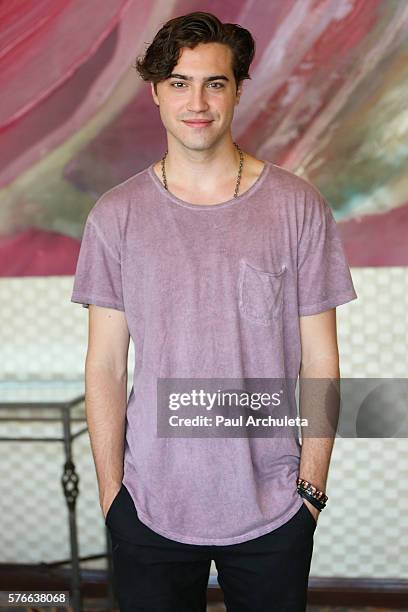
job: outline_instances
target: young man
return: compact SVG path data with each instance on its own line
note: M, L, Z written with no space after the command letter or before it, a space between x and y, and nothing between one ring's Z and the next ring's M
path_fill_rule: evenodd
M237 25L220 23L212 14L197 12L173 19L164 25L137 66L142 78L151 82L152 95L167 133L167 151L163 158L102 195L87 217L71 300L89 307L89 338L86 362L86 411L103 512L111 534L116 591L121 611L193 612L206 610L206 593L211 561L215 562L229 612L300 612L306 609L307 585L317 518L322 507L333 439L304 437L302 446L295 435L280 438L225 435L179 437L158 435L158 379L256 379L339 378L335 307L357 298L330 206L315 187L283 168L245 153L232 141L231 123L255 49L251 33ZM134 385L127 399L127 356L130 336L135 346ZM314 486L308 491L297 481L300 476Z

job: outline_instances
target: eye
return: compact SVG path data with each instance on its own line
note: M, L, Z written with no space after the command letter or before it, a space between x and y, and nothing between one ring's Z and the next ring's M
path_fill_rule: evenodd
M224 84L220 82L210 82L209 85L210 88L219 89L224 88ZM185 85L187 85L183 82L171 82L171 87L173 87L177 89L184 88ZM180 87L177 86L181 85L180 86Z

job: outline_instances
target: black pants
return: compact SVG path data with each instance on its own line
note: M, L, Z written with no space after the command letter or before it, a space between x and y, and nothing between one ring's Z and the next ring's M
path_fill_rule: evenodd
M206 593L211 563L214 559L218 574L218 582L223 592L227 612L304 612L306 607L308 580L313 548L313 537L317 523L304 502L298 512L282 526L264 535L242 543L222 546L185 544L171 540L155 532L141 522L132 499L124 484L108 510L106 521L111 536L114 577L114 588L121 612L206 612Z

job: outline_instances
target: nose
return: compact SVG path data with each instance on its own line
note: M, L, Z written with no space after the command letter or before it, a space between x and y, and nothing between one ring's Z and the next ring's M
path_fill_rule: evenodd
M195 88L191 86L190 94L188 102L187 110L194 112L202 112L208 110L208 103L206 99L206 91L199 87Z

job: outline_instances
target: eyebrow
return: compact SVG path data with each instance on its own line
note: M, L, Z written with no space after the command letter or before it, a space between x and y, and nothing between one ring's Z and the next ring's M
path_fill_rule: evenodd
M213 76L205 77L203 79L204 82L209 82L217 80L223 80L228 82L230 80L224 75L217 75ZM192 81L193 77L175 73L173 73L167 78L171 79L172 78L176 78L181 80Z

